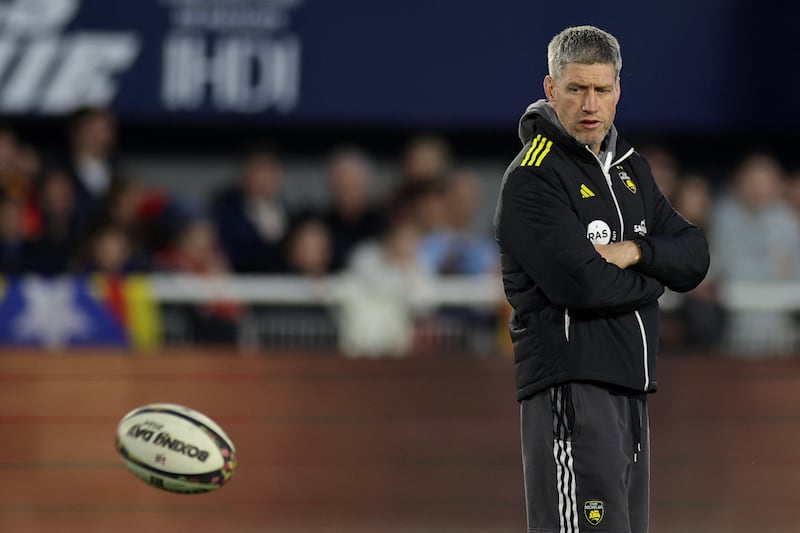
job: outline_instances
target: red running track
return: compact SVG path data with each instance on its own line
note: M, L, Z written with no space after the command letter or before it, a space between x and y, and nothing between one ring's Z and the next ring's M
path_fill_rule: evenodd
M249 357L213 350L172 350L149 356L97 352L50 355L33 352L0 353L0 532L364 532L500 532L525 530L519 446L518 411L513 392L513 364L506 359L466 360L416 357L400 361L350 361L323 354L263 354ZM659 381L663 390L650 399L653 443L652 533L770 533L799 531L800 457L800 361L749 362L707 357L661 360ZM153 401L185 404L216 418L238 446L239 468L230 483L215 493L189 496L169 494L149 487L124 470L113 445L118 418L136 406Z

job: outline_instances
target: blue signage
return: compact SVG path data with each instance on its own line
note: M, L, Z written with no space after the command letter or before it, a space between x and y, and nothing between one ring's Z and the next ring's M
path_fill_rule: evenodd
M590 23L616 34L623 46L622 100L617 121L639 128L724 128L755 123L788 125L799 114L794 107L757 109L752 94L758 87L757 74L784 70L778 51L793 50L787 21L795 20L797 8L758 10L743 0L721 0L651 3L628 0L602 3L579 0L562 4L525 1L319 0L0 0L0 114L22 116L61 115L83 104L111 105L123 120L144 121L258 122L298 125L378 125L424 127L512 127L526 104L542 96L541 82L546 72L545 48L551 37L565 26Z

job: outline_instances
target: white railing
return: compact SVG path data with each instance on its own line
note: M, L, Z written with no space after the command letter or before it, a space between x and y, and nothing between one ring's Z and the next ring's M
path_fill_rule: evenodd
M155 299L161 303L174 304L207 302L222 298L237 301L244 304L315 305L335 303L337 290L344 278L335 276L314 280L298 276L272 275L242 275L213 278L179 274L153 274L149 277ZM738 282L723 285L720 294L720 302L726 309L734 311L759 310L800 311L800 282ZM489 275L476 277L451 276L440 278L430 285L429 301L432 305L455 306L494 307L502 303L504 299L501 280L496 276ZM668 293L661 301L663 308L675 308L682 295Z
M272 275L242 275L213 278L179 274L151 274L150 279L154 297L159 302L170 304L207 302L222 298L248 304L301 305L315 305L335 303L337 288L344 278L335 276L314 280L298 276ZM759 310L800 311L800 282L776 282L738 282L723 285L720 292L720 302L726 309L734 311ZM496 276L489 275L476 277L451 276L440 278L430 285L429 302L434 305L493 307L503 302L504 298L501 280ZM671 308L676 306L682 296L670 293L662 299L662 307Z
M734 311L746 311L767 310L791 312L800 311L800 281L784 282L744 282L730 283L723 286L720 295L721 303L726 309Z
M335 276L317 280L296 276L283 276L241 275L215 278L169 274L152 274L150 278L153 295L158 302L167 304L198 303L222 299L234 300L246 304L303 305L321 305L334 303L343 278ZM503 302L502 281L496 276L441 278L430 284L430 293L426 299L433 305L442 306L494 307Z
M237 323L236 342L241 348L248 349L266 346L285 348L314 348L339 346L344 353L367 355L387 350L399 353L413 346L418 351L420 338L425 345L421 349L439 352L457 351L490 354L496 341L497 320L476 320L461 316L433 315L426 312L447 307L466 308L477 311L482 317L496 317L504 300L501 279L497 276L475 277L450 277L410 288L407 292L388 292L388 298L395 304L421 319L412 332L403 317L407 311L387 312L385 294L377 308L373 306L359 307L358 315L353 314L353 298L372 300L371 292L377 289L374 279L361 291L353 292L353 283L358 284L358 278L333 276L317 280L296 276L271 276L243 275L212 278L187 275L154 274L149 277L153 297L162 307L162 326L165 342L182 344L195 342L203 332L179 310L188 305L225 300L247 305L248 309ZM370 347L356 348L352 339L368 339L382 348L374 350ZM385 325L390 337L381 331ZM329 311L320 313L320 307Z
M299 347L329 344L341 333L340 312L348 293L342 290L354 279L334 276L318 280L295 276L233 276L214 278L168 274L152 274L150 278L154 299L163 306L182 306L223 300L234 301L251 307L237 325L239 346L257 346L266 340L275 345ZM769 342L758 340L756 348L775 352L793 352L797 350L799 339L790 317L791 313L800 311L800 282L750 282L724 285L719 293L720 305L730 313L773 311L785 317L786 324L771 335ZM479 277L445 277L425 285L420 308L430 310L449 307L475 309L484 316L490 316L501 310L505 300L499 276ZM435 349L471 344L480 346L482 351L493 342L499 323L474 322L438 316L423 322L427 336L437 342ZM190 324L181 318L180 312L175 311L162 314L165 337L172 342L190 342L194 336ZM668 292L660 300L662 311L680 310L684 295ZM732 352L752 341L745 342L733 335L722 344ZM321 307L334 311L333 315L321 315L303 311ZM361 314L355 320L369 324L372 317ZM420 294L415 294L416 305L420 304ZM271 313L265 313L262 308L272 308ZM280 311L285 305L287 312Z

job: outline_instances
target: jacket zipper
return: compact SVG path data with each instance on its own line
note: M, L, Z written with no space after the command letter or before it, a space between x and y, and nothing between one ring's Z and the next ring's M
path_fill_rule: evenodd
M570 338L569 332L571 319L568 309L565 309L564 314L564 329L566 341L569 342Z
M614 202L620 222L620 230L619 241L624 240L624 222L622 213L618 201L614 192L609 171L611 167L620 163L629 157L635 150L632 148L613 163L608 163L611 157L611 153L607 153L606 166L598 157L587 145L586 148L594 157L598 163L605 178L610 193ZM648 389L650 380L649 373L648 350L647 336L641 316L637 309L634 314L640 330L643 348L644 390Z

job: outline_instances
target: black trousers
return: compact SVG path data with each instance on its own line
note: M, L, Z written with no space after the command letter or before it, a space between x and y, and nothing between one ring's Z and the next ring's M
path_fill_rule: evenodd
M627 395L600 385L585 383L568 383L540 392L521 402L522 448L528 528L528 533L576 533L580 532L643 533L648 532L649 498L649 422L645 395Z

